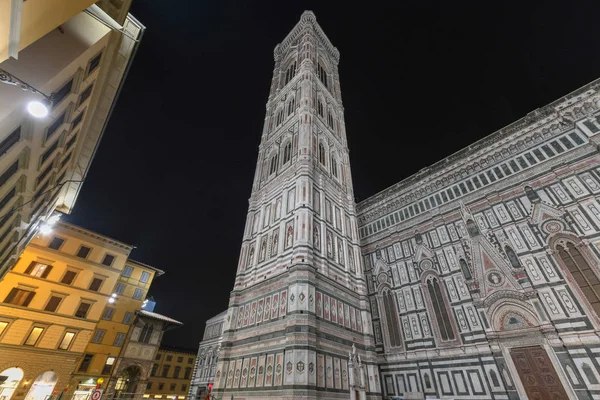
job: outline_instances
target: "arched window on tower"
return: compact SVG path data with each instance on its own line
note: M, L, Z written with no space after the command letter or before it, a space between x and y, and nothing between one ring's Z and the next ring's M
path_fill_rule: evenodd
M277 163L278 159L277 154L274 154L271 158L270 160L269 175L271 175L277 171Z
M455 338L450 319L449 312L445 304L441 289L437 278L428 279L427 286L428 291L434 311L436 321L438 326L441 338L443 341L454 340Z
M291 160L291 142L289 142L284 146L283 159L283 163L284 165Z
M535 190L529 186L525 186L524 190L525 190L526 195L530 202L535 203L539 202L542 200L541 199Z
M336 179L338 176L338 169L337 162L335 158L336 157L332 155L331 160L331 170L332 174Z
M331 110L328 114L327 121L328 121L328 125L333 131L334 127L334 118L331 112Z
M324 145L321 143L319 143L319 161L324 167L326 164L326 157Z
M396 307L396 302L394 294L390 290L382 294L383 305L386 318L388 334L389 339L391 347L398 347L402 345L399 321L398 318L398 313Z
M575 246L573 242L567 241L567 242L555 245L560 259L565 267L570 273L594 311L600 316L600 282L596 274L591 268L579 249Z
M320 98L318 98L317 101L317 114L321 117L325 116L324 115L324 110L323 103L322 103Z
M295 76L296 72L296 61L293 61L289 66L286 71L285 75L284 86L287 85L294 76Z
M467 281L472 280L472 275L470 270L466 262L463 258L460 258L459 261L460 267L463 274L463 275Z
M282 124L284 119L284 113L283 109L282 109L278 111L277 115L276 126L278 126Z
M317 63L317 74L320 81L322 82L326 89L327 87L328 89L327 73L326 71L321 64L322 63Z
M521 265L519 260L515 252L509 246L505 246L505 252L508 258L510 263L513 268L521 268Z
M292 98L288 103L287 115L289 116L290 115L294 112L295 108L295 99L293 96Z

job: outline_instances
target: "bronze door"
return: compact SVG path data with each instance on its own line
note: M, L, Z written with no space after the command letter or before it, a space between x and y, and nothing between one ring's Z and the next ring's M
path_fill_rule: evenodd
M564 388L545 350L539 346L531 346L533 347L517 348L511 349L511 355L529 400L567 400L568 398Z

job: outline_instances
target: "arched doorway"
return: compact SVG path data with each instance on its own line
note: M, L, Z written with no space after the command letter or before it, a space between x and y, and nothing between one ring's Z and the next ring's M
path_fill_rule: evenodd
M0 383L0 400L10 400L14 393L17 389L20 383L23 378L23 372L20 368L12 367L0 372L0 376L7 377L1 385Z
M52 392L57 382L58 378L57 374L52 371L46 371L38 376L32 384L30 389L25 398L25 400L45 400L49 398L52 394Z
M117 380L115 387L115 398L126 398L131 397L135 394L139 379L140 375L140 368L136 366L128 366L121 374Z

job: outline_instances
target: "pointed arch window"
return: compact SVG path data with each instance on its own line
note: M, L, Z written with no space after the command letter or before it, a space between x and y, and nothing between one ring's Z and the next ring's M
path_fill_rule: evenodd
M460 258L459 261L460 267L463 274L463 275L467 281L472 280L472 275L470 270L466 262L463 258Z
M149 324L145 324L143 327L139 337L139 342L144 343L149 343L151 337L154 329L153 325Z
M526 195L530 202L535 203L542 201L538 194L534 189L529 186L525 186L524 190L525 190Z
M595 312L600 316L600 281L597 276L583 256L579 249L571 242L566 242L564 245L559 243L556 247L560 259L568 271L569 271Z
M269 175L271 175L277 171L277 163L278 159L277 154L274 154L271 158L270 160Z
M331 158L331 168L332 174L336 179L338 176L338 169L337 162L334 155Z
M283 109L282 109L278 111L276 121L276 126L278 126L282 124L284 119L284 113Z
M284 146L283 159L283 163L284 165L291 160L291 142L289 142Z
M326 164L326 157L324 145L321 143L319 143L319 162L323 165L325 166Z
M322 63L318 63L317 66L317 74L319 79L323 84L326 87L324 88L328 88L327 77L327 73L326 71L321 64Z
M324 111L323 102L322 104L321 99L318 98L317 101L317 112L320 117L323 117L324 115Z
M334 128L334 118L331 112L329 112L327 117L328 125L333 131Z
M455 338L449 315L450 310L447 309L442 294L438 279L434 278L427 281L427 287L428 291L434 311L435 317L440 333L441 338L443 341L454 340Z
M490 376L492 383L493 386L496 387L500 387L500 385L499 380L495 371L494 370L490 370Z
M382 294L383 303L387 324L388 335L391 347L399 347L402 345L399 321L398 318L398 313L396 307L396 303L394 294L390 290Z
M599 383L597 378L595 374L589 364L585 363L582 364L582 369L586 377L590 384L594 384L594 385Z
M476 236L480 234L479 228L475 222L471 219L470 219L466 221L467 230L468 232L471 237Z
M295 76L296 72L296 61L293 61L289 66L286 71L285 75L284 86L287 85L294 76Z
M508 258L510 263L513 268L521 268L521 265L519 260L515 252L509 246L505 246L505 252Z
M292 98L288 103L287 116L291 115L294 112L295 108L295 99L293 96Z

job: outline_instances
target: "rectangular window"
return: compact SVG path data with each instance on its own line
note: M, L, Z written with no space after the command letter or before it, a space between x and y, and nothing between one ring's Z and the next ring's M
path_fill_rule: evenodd
M49 300L44 309L45 311L52 312L56 312L63 298L59 296L52 295Z
M70 150L73 145L75 144L77 137L77 133L71 137L67 143L66 147L66 151Z
M114 263L115 256L111 254L106 254L103 259L101 263L104 265L108 266L112 266L113 261Z
M61 238L57 237L54 237L50 242L48 246L50 248L54 250L59 250L65 240Z
M578 134L577 132L571 132L570 134L569 132L569 137L578 145L582 145L584 142Z
M24 272L25 274L37 277L46 278L52 269L53 267L50 265L43 264L34 261L30 263L30 264Z
M157 371L159 366L158 364L153 364L151 371L151 376L156 376Z
M61 283L65 284L70 285L72 284L77 274L77 272L69 270L67 270L64 275L61 281Z
M133 297L133 299L137 300L141 300L143 296L144 292L142 289L136 288Z
M481 188L482 185L481 184L478 177L476 176L474 177L473 178L473 182L475 186L477 189Z
M93 355L91 354L85 354L83 359L78 369L78 372L87 372L93 358Z
M65 121L66 112L60 115L62 116L57 117L53 123L47 128L45 139L47 140L55 134Z
M559 139L564 146L568 149L572 149L574 146L570 140L566 137L564 136Z
M187 389L187 384L182 384L181 386L181 390L184 391L188 390Z
M118 346L118 347L122 346L125 339L125 333L119 332L118 332L113 343L113 346Z
M8 181L19 169L19 160L17 160L8 168L7 168L1 176L0 174L0 187Z
M59 141L60 140L57 140L49 146L47 150L43 153L40 159L40 165L44 164L50 157L58 147Z
M528 168L528 165L526 161L520 156L516 158L517 161L521 167L521 168L525 169Z
M533 165L537 164L537 160L530 154L532 153L525 153L524 156L528 162L532 165Z
M13 146L20 141L21 135L21 128L20 126L11 133L1 142L0 143L0 157L2 156L9 151L12 147Z
M457 197L457 198L461 196L461 194L459 188L456 186L455 185L452 189L454 190L455 197Z
M90 74L97 69L100 63L102 56L102 52L99 53L90 60L90 63L88 69L88 75Z
M112 320L115 310L115 309L110 307L106 307L103 314L102 319L107 320Z
M491 170L486 172L488 177L490 181L491 182L495 182L496 180L496 178Z
M58 347L59 349L64 350L68 350L74 338L76 333L71 331L66 331Z
M152 386L152 382L147 382L146 390L149 391L147 390L151 390Z
M115 361L115 357L107 357L107 359L102 372L103 375L107 375L111 373L112 369L113 366Z
M72 79L54 93L53 92L52 102L52 106L54 107L60 103L61 103L64 98L68 96L71 92L73 84L73 79Z
M86 110L85 109L76 116L72 121L72 126L71 130L74 130L81 122L83 120L84 114Z
M495 175L500 179L504 177L503 173L502 173L498 167L494 167L493 172L494 170Z
M549 157L551 157L555 156L555 154L552 150L551 148L546 145L542 145L541 148Z
M560 153L564 152L564 150L560 144L556 141L554 141L550 142L550 144L555 151L560 154Z
M132 320L133 320L134 314L130 312L126 312L123 319L122 323L127 325L131 324Z
M190 379L191 371L192 371L190 367L185 368L184 379Z
M47 167L39 174L36 180L36 185L39 185L47 176L53 168L54 167L54 163L49 163Z
M91 303L81 302L75 314L76 317L81 318L86 318L89 311L91 307Z
M188 363L189 364L193 364L193 358L192 357L188 358L187 364Z
M440 192L440 195L444 203L447 202L448 202L448 198L445 192L441 191L443 192Z
M163 390L164 386L164 383L159 383L159 390Z
M584 121L583 124L586 127L593 133L595 133L599 131L600 130L593 121Z
M176 386L177 385L173 383L171 384L170 385L170 390L173 391L175 390Z
M176 359L178 360L176 361L180 363L183 362L183 357L179 357Z
M106 330L102 329L96 329L96 330L91 340L92 343L101 343L103 339L105 334L106 334Z
M435 196L431 196L430 199L431 206L433 207L437 206Z
M453 200L454 199L454 195L451 189L450 188L446 190L447 195L449 196L450 200Z
M461 189L462 194L467 194L468 192L464 184L464 183L460 182L462 183L459 183L460 191Z
M166 360L167 361L172 361L172 355L167 355Z
M24 345L31 346L35 346L44 331L44 328L40 327L34 327L29 334L27 338L24 343Z
M123 271L122 276L126 277L130 277L133 271L133 268L130 266L126 265Z
M11 304L19 306L27 307L35 295L34 291L25 290L16 288L13 288L9 293L5 299L3 303Z
M5 331L8 326L9 323L4 321L0 321L0 335L1 337L4 331Z
M104 281L105 280L100 278L94 277L89 287L89 290L98 292L101 286Z
M533 152L536 157L541 161L543 161L547 158L541 153L540 149L534 149Z
M62 161L61 160L61 164L60 168L62 169L69 161L72 158L73 152L70 152L67 156L66 155ZM59 182L63 179L61 178L56 181Z
M91 250L91 248L87 247L82 245L78 251L76 255L77 257L81 258L86 259L89 254Z
M123 294L125 289L125 284L121 283L118 283L115 287L115 293L118 294Z
M94 83L92 83L81 93L78 105L78 107L82 104L89 98L91 94L93 89Z
M467 180L465 183L469 191L473 191L474 189L473 185L471 181L472 180Z
M168 375L168 373L170 369L170 365L163 365L162 374L161 376L163 377L167 377Z
M510 160L509 162L510 166L511 167L513 171L518 172L520 169L516 162L514 160Z
M141 273L140 282L145 283L147 283L150 277L150 273L149 273L145 271Z
M508 176L512 174L512 172L509 167L506 164L502 163L501 166L502 170L506 176Z

